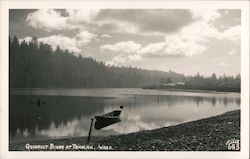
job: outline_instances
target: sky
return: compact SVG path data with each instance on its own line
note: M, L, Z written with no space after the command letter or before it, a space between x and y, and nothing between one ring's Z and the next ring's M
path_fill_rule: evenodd
M106 65L138 67L144 69L166 71L173 71L187 75L194 75L198 73L208 76L215 72L218 75L236 75L240 73L240 50L241 16L240 10L230 9L209 10L171 9L105 9L93 10L71 9L46 9L38 10L16 9L9 12L9 33L12 38L15 34L21 41L25 40L27 42L31 41L32 37L36 36L39 42L50 44L54 50L59 45L61 49L67 49L74 52L75 56L92 57L99 61L103 61Z

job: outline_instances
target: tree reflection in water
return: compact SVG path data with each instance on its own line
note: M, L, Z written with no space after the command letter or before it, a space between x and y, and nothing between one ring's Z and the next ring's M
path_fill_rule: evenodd
M211 109L219 109L229 107L226 109L232 109L239 108L240 104L240 97L224 97L220 96L218 97L186 96L164 95L135 95L125 95L121 98L94 97L66 96L41 96L19 95L12 95L10 98L10 108L9 115L10 127L9 125L10 133L10 140L15 140L16 135L22 138L29 136L31 138L36 136L38 132L42 132L51 129L52 127L56 129L60 127L66 128L74 122L78 122L77 126L87 130L89 126L89 121L91 117L98 114L102 114L118 108L119 105L124 105L124 112L122 121L123 127L120 125L119 129L125 128L125 125L132 125L128 122L136 122L140 120L149 125L142 127L142 129L150 127L153 128L159 126L163 126L167 122L174 122L172 123L184 122L190 120L188 117L178 117L181 110L186 111L197 109L203 110L205 106ZM170 112L177 113L172 116L163 114L169 114ZM80 122L82 119L85 122ZM188 112L182 112L184 114ZM75 126L74 129L78 129ZM235 108L228 108L233 107Z

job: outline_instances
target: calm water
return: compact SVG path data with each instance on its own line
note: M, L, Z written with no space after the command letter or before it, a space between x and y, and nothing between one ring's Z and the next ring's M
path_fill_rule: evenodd
M148 130L182 123L220 114L231 110L240 109L240 93L217 93L213 92L207 93L181 92L134 89L16 89L11 91L10 102L10 142L16 142L28 140L83 136L87 136L88 134L91 118L97 115L103 114L119 108L120 104L124 106L121 116L122 121L101 130L93 130L93 135L111 135L127 133L143 130ZM40 106L37 105L38 98L40 101Z

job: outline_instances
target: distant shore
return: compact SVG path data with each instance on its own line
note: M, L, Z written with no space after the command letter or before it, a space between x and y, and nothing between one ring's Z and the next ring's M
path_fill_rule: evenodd
M161 87L153 86L149 86L147 87L143 87L143 89L153 90L166 91L177 91L190 92L194 92L209 93L209 92L218 93L222 92L225 93L240 93L240 90L238 89L216 89L214 88L210 89L206 89L192 88L176 87Z
M89 145L86 145L87 137L80 137L60 139L52 139L48 140L38 141L29 142L30 145L46 145L51 143L55 145L72 145L76 147L75 149L69 149L69 151L95 150L99 150L122 151L228 151L228 143L231 141L240 141L240 110L235 110L220 115L199 120L185 123L178 125L161 128L153 130L149 130L137 132L129 134L103 137L91 137L91 141ZM23 143L10 144L9 151L30 151L24 148L27 143L21 142ZM32 149L35 151L51 151L48 149ZM64 149L60 151L68 151ZM57 149L52 149L53 152Z
M239 93L237 92L223 92L212 90L205 90L193 89L189 89L175 88L167 88L163 89L147 89L150 90L167 91L180 92L184 92L199 93ZM143 89L145 89L144 87Z

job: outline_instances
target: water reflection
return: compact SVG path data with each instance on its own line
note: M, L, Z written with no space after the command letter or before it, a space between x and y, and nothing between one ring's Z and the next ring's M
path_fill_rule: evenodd
M172 91L172 95L140 94L135 95L131 94L126 94L115 97L71 96L63 96L55 95L51 96L39 95L11 95L10 100L10 141L13 142L29 139L44 138L49 138L79 136L87 136L91 118L95 115L102 114L119 108L120 105L125 105L121 116L122 122L113 125L98 131L97 130L92 133L95 135L105 135L135 132L136 131L153 129L165 126L173 125L219 114L230 110L239 109L240 105L240 97L238 96L216 95L200 96L176 95Z

